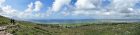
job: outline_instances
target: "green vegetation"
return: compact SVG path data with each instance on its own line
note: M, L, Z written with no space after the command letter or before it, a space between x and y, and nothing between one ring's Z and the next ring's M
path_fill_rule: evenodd
M2 16L0 16L0 26L6 25L10 23L7 23L11 21L9 19Z
M94 23L90 24L92 23L88 24L89 23L81 24L37 24L29 22L21 21L17 21L17 24L14 26L9 26L7 30L6 31L14 35L140 35L139 31L140 33L140 23L104 23L100 24L102 23L96 24L98 23ZM0 17L0 20L1 24L6 25L10 25L10 23L9 19L2 17Z

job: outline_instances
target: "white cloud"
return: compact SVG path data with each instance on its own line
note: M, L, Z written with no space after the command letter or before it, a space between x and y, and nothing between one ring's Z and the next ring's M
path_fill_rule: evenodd
M36 11L40 11L40 9L41 9L43 5L40 1L37 1L34 3L31 2L28 6L28 8L24 11L31 12ZM35 6L35 7L34 8L34 6Z
M20 13L19 12L18 18L28 18L26 17L31 18L33 17L33 13L32 15L34 9L33 5L34 7L34 3L30 2L32 3L28 4L28 8L26 9L24 10L26 11L24 11Z
M4 3L6 0L0 0L0 4Z
M101 0L77 0L76 4L75 2L76 7L72 13L74 14L72 15L91 15L89 16L93 15L97 14L94 12L98 11L93 9L97 9L100 7L101 3ZM99 9L100 11L98 12L103 11Z
M129 11L134 11L134 9L132 8L128 8Z
M36 15L38 13L35 12L34 14L34 11L40 11L40 10L42 7L42 3L39 1L37 1L34 3L31 2L31 3L27 5L29 7L23 11L15 10L17 9L11 8L13 7L4 3L6 1L4 0L0 0L0 15L11 18L13 18L20 19L18 18L23 19L29 19L36 18L41 16L45 16L42 14L38 15L40 16ZM5 5L2 5L3 4ZM34 6L35 6L35 7L34 8Z
M27 18L28 16L28 19L36 17L40 17L42 15L38 14L38 10L39 12L40 10L41 9L43 5L40 1L36 1L35 3L30 2L32 3L28 4L28 8L26 9L25 10L25 11L20 14L20 15L24 16L20 18ZM35 12L34 13L34 11L35 11ZM19 15L19 17L20 17L20 16Z
M132 17L137 14L136 13L138 13L138 11L136 11L133 8L137 2L138 3L140 0L114 0L111 2L111 5L110 5L111 6L110 9L114 10L114 12L117 12L120 13L118 14L119 15L119 14L125 14L123 16L127 16L128 17L128 14L130 18L132 16ZM137 15L138 15L138 14ZM133 16L132 15L133 15Z
M12 15L16 16L20 18L25 18L29 17L27 18L42 17L47 17L52 15L52 14L54 15L56 13L60 13L65 16L69 15L73 15L76 16L74 15L79 16L88 16L100 18L118 18L127 17L125 16L129 17L140 16L139 13L140 13L140 9L137 9L133 8L137 2L139 2L140 0L110 0L111 3L106 7L108 8L104 8L100 5L104 4L101 2L106 0L76 0L78 1L74 4L75 6L75 7L69 4L71 1L72 0L55 0L53 3L51 9L50 7L44 15L44 13L34 12L35 11L40 11L41 7L42 9L43 4L39 1L35 1L35 3L33 3L31 2L28 6L28 7L25 11L21 12L17 12L19 11L12 8L12 7L8 5L0 8L3 13L2 15L7 16ZM0 4L5 2L5 0L0 0ZM67 6L67 8L64 8L64 6ZM62 10L60 9L64 9L64 11L61 11ZM62 12L57 12L58 11L60 11ZM52 12L55 11L56 11L56 12Z
M121 10L122 9L126 9L134 6L135 4L136 3L140 1L138 0L112 0L111 3L111 9Z
M12 18L17 16L19 12L11 7L10 5L7 5L1 8L2 9L2 13L1 11L0 15L7 17Z
M11 8L13 7L6 5L8 6L2 7L2 11L5 13L9 13L7 14L15 12L17 10L13 9Z
M31 2L28 6L28 8L24 11L28 12L32 12L33 10L33 3Z
M70 0L55 0L55 2L53 2L52 11L57 11L61 10L62 6L67 5L72 1Z
M35 4L35 8L34 11L40 11L40 9L41 9L43 5L40 1L37 1L33 4Z
M32 3L32 1L29 5L28 3L28 8L24 10L26 11L20 11L13 8L9 5L6 5L6 4L2 7L0 9L2 12L0 12L0 15L11 18L13 18L20 19L18 18L23 19L31 19L36 17L36 18L41 16L45 16L41 14L40 15L36 15L37 13L33 11L39 11L41 9L42 5L43 4L39 1L34 2L36 3ZM0 0L0 1L1 1L2 0ZM35 6L35 7L34 8L34 6Z
M7 0L0 0L0 9L3 5L3 3Z
M103 8L102 9L101 4L104 4L101 2L106 0L78 0L75 4L76 6L76 10L75 8L72 12L72 14L77 15L81 15L92 16L96 17L97 16L102 16L106 17L104 16L114 17L112 18L120 16L118 17L122 18L121 17L129 16L127 15L131 16L132 14L132 18L134 15L139 15L135 13L140 13L140 12L136 11L135 10L137 9L133 9L133 8L138 1L139 3L140 0L108 0L111 2L108 6L108 8Z
M78 9L87 9L92 8L96 8L95 4L94 6L95 2L94 0L77 0L77 2L75 4ZM98 2L98 0L95 1Z

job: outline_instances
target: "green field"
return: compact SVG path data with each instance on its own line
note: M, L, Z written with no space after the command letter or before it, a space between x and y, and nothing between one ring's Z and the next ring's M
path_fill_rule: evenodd
M18 23L14 26L8 27L8 29L4 30L14 35L140 35L140 23L136 22L137 23L88 23L82 24L84 23L80 24L81 23L77 24L39 24L23 21L15 21ZM4 17L0 17L0 25L2 26L6 25L10 25L10 20L9 19Z

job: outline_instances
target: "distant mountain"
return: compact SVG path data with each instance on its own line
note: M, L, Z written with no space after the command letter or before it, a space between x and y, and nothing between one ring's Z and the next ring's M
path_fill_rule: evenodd
M79 23L90 22L94 22L96 20L92 19L50 19L46 20L29 20L33 22L43 23L44 25L44 23L47 24L53 24L54 23L58 24L61 23L59 24L63 23L61 24L66 23Z
M78 23L84 23L89 22L87 23L92 22L140 22L140 19L50 19L46 20L47 19L43 20L29 20L33 22L43 23L44 25L44 23L47 24L58 23L56 24L63 23L75 23L73 24Z

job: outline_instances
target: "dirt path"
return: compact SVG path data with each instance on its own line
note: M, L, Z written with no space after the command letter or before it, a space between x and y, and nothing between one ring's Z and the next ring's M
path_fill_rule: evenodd
M13 35L5 31L6 30L8 26L0 26L0 35Z
M0 31L0 35L13 35L9 33L4 31Z

